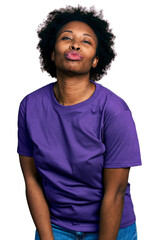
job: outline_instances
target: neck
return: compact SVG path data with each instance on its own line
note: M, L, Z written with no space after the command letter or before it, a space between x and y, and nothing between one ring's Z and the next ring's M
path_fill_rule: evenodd
M67 76L62 74L58 74L57 72L57 84L54 85L54 93L57 100L60 104L65 105L73 105L86 100L92 95L95 89L95 85L89 80L89 74L85 76Z

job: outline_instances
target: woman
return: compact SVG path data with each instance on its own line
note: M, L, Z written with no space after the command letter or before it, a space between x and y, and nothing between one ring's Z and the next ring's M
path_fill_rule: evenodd
M25 96L20 103L18 119L18 150L20 162L26 185L26 196L31 214L36 227L35 239L46 240L60 239L111 240L137 240L136 220L130 193L130 186L128 179L130 168L141 164L140 150L135 126L130 109L124 100L108 89L96 82L105 74L116 54L113 49L115 37L109 28L108 22L103 19L101 11L98 15L94 9L87 10L79 6L75 8L70 6L64 9L55 10L49 13L48 18L38 30L39 42L37 47L40 51L41 68L46 71L57 80Z

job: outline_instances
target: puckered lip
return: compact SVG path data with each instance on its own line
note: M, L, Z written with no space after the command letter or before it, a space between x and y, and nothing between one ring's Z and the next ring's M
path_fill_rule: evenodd
M83 59L83 57L78 51L74 50L70 50L66 52L65 55L65 56L67 59L75 61L76 60L77 61L78 59L78 61Z

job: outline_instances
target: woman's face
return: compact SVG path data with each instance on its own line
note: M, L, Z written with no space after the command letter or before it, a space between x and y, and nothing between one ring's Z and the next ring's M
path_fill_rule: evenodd
M85 23L78 21L72 21L63 26L59 31L57 35L54 51L53 51L51 56L51 60L55 62L56 70L57 71L68 73L72 73L76 75L84 75L88 74L91 68L92 67L96 67L98 62L98 57L96 56L96 52L97 44L98 44L96 35L91 27Z

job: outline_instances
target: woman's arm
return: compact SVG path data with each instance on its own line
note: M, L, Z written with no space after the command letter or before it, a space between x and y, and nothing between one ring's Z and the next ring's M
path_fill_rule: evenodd
M54 240L51 224L50 219L50 215L48 206L42 190L41 184L38 177L39 176L36 168L34 163L34 159L32 157L28 157L20 155L19 154L20 163L24 178L26 187L26 196L31 215L38 231L40 238L40 240Z
M103 176L104 182L104 194L101 206L100 213L99 237L99 240L116 240L118 233L120 225L122 214L124 202L124 197L128 181L128 177L130 168L110 169L108 169L104 168L104 172Z

